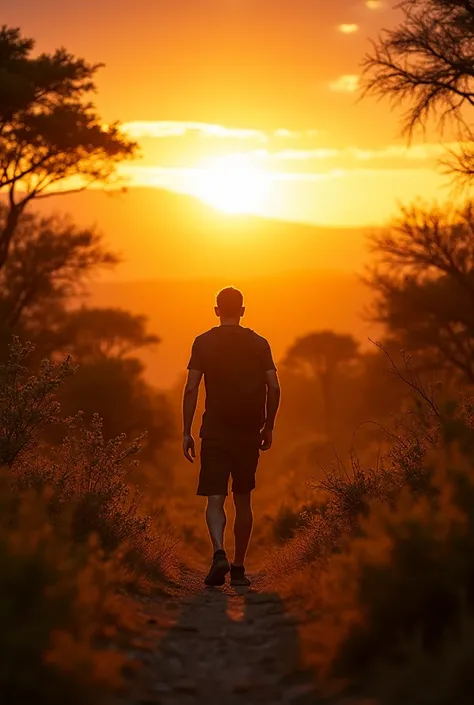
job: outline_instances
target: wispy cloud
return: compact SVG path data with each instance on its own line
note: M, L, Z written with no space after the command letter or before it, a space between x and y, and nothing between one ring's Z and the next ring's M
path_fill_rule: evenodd
M348 165L352 162L386 161L393 164L397 161L403 160L418 162L440 159L448 150L456 150L458 143L427 143L409 146L395 145L388 145L379 149L367 150L356 147L349 147L342 149L331 148L289 149L277 151L257 150L253 152L255 157L272 161L295 162L310 161L330 161L338 160Z
M258 130L226 127L221 125L196 122L162 121L137 121L125 123L121 128L126 134L135 139L146 137L159 138L164 138L185 136L190 133L196 133L211 137L250 140L256 140L261 142L265 142L269 139L265 132Z
M351 34L355 33L359 30L359 26L356 24L343 23L343 24L338 25L338 30L343 33L346 34Z
M340 150L327 148L321 148L319 149L300 150L294 149L282 150L268 155L273 159L285 161L299 161L329 159L340 156L341 152Z
M366 0L366 7L371 10L377 10L382 8L384 4L385 3L381 0Z
M346 74L341 76L336 80L330 83L329 87L331 91L336 92L351 93L357 91L359 84L360 76L353 74Z

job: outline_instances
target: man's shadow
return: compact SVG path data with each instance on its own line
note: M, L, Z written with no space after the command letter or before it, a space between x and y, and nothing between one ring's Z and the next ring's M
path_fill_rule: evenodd
M296 624L286 612L283 603L277 594L256 592L244 588L238 591L207 588L187 601L177 621L161 640L153 664L154 691L161 696L156 702L166 705L181 705L206 703L212 705L225 705L263 703L274 705L289 703L293 705L315 705L315 687L311 673L303 668Z

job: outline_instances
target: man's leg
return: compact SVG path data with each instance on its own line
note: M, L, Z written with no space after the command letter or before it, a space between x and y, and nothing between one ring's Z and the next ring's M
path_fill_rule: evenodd
M236 514L235 517L234 531L235 541L235 551L233 565L239 567L244 566L245 557L252 531L253 523L253 517L251 503L251 492L244 494L233 493Z
M213 495L208 497L206 513L206 521L213 547L214 552L221 550L223 550L224 538L224 534L226 523L226 516L224 507L226 496L224 495Z

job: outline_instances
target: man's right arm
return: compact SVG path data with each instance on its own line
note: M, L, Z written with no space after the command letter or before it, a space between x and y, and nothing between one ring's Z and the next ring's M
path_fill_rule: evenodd
M199 387L203 373L193 369L189 370L187 382L184 390L183 401L183 452L188 461L193 462L196 456L195 449L195 442L192 433L192 425L196 409L198 399Z
M266 422L262 434L262 439L261 450L265 451L271 448L273 440L273 432L276 418L279 407L281 394L280 386L277 373L275 369L266 370L267 397Z

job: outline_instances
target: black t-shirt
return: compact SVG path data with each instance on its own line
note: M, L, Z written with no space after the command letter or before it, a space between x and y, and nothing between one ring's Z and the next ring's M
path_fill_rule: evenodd
M223 325L214 328L197 337L194 342L188 369L203 372L206 390L206 406L200 433L202 438L214 439L247 437L257 438L265 422L266 404L266 372L276 369L269 344L266 339L247 328L237 325Z

